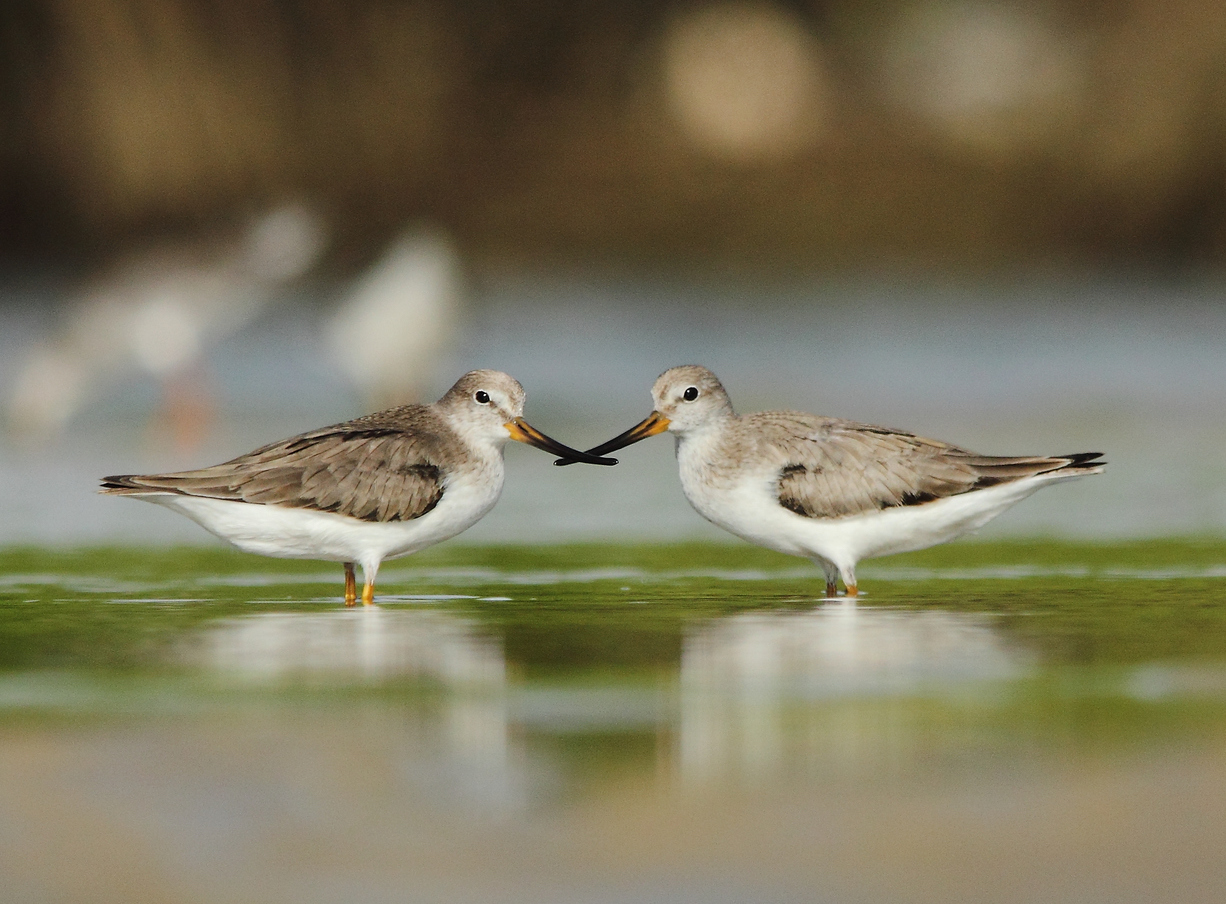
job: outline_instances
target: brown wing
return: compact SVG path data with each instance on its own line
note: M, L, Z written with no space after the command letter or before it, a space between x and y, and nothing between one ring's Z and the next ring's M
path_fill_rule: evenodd
M108 477L103 480L103 491L121 495L156 491L335 512L371 522L404 521L420 517L434 508L443 496L443 474L437 453L437 436L426 438L412 432L351 422L269 445L222 464L198 470L162 475Z
M1090 461L1098 456L1090 453L1061 457L988 457L942 442L891 429L832 419L776 416L772 440L785 459L778 476L778 497L780 504L803 517L834 518L897 506L916 505L1034 475L1067 468L1081 469L1098 465Z

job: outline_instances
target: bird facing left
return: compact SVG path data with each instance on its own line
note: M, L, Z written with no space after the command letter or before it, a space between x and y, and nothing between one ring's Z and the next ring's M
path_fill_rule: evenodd
M364 572L363 603L373 604L375 579L382 561L415 552L457 535L481 519L497 503L504 481L503 446L513 439L561 456L592 464L616 465L616 459L589 455L559 443L529 425L522 416L526 395L520 383L501 371L479 370L466 373L437 403L397 407L278 441L223 463L197 470L151 475L122 475L103 478L101 492L155 502L189 517L210 532L242 550L269 556L340 561L345 567L345 605L353 606L357 598L355 564Z

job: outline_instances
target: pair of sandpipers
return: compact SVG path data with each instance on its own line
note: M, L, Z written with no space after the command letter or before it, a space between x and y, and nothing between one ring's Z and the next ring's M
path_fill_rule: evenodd
M398 407L267 445L227 462L204 469L167 474L105 477L101 492L144 499L178 511L242 550L271 556L344 562L346 606L357 603L355 563L364 571L363 602L371 605L380 562L411 553L459 534L484 516L499 499L504 479L503 445L512 438L560 456L556 463L617 464L603 455L664 431L675 433L682 488L689 502L707 520L752 543L812 560L824 570L827 597L835 597L840 577L850 598L857 595L855 567L860 559L925 548L973 530L1045 485L1104 471L1100 452L1035 458L987 456L901 431L785 410L738 416L717 376L704 367L689 365L666 370L653 385L654 411L634 428L584 453L541 434L522 418L526 393L516 379L494 370L468 372L435 404Z

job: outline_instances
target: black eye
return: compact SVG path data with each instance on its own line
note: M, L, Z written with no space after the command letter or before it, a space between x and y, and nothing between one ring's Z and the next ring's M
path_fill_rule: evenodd
M683 399L688 402L694 401L699 396L699 390L695 386L690 386L683 391Z
M483 390L479 390L474 393L474 399L477 403L485 405L490 403L491 400L489 394Z

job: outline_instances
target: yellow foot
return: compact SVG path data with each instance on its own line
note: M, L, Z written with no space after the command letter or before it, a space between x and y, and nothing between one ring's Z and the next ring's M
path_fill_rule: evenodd
M374 585L371 583L365 583L362 592L362 600L364 605L369 606L374 604Z
M846 596L850 598L854 598L858 596L858 588L856 584L852 584L847 586L846 591Z
M356 585L356 580L353 563L347 562L344 563L345 573L345 594L344 599L346 607L351 607L355 605L357 600Z

